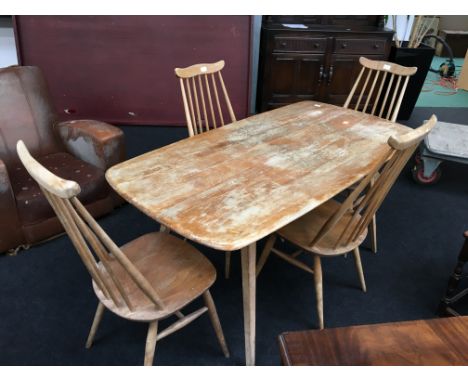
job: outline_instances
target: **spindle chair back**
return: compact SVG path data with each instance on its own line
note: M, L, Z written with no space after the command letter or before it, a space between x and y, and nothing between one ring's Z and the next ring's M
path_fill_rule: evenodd
M193 136L224 125L236 121L236 119L221 71L226 63L222 60L214 63L200 64L193 65L185 68L176 68L175 73L180 82L184 108L189 136Z
M391 62L370 60L364 57L360 57L359 61L362 66L361 70L344 105L345 108L349 108L355 98L358 97L353 109L374 115L395 122L397 118L402 102L410 77L416 73L418 67L406 67Z

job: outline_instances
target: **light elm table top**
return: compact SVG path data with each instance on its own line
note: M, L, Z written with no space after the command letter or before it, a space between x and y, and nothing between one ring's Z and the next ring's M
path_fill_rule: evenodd
M376 117L340 107L313 101L305 101L253 116L147 153L114 166L107 171L106 178L113 188L129 202L154 219L185 237L210 247L222 250L237 250L259 240L315 208L362 178L387 150L387 140L390 135L408 132L409 128Z

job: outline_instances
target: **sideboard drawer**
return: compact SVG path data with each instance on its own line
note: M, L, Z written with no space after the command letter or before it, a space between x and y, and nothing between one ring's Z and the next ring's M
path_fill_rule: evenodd
M338 38L335 40L334 51L336 53L359 54L384 54L386 45L386 40L376 39L348 39Z
M293 37L285 37L275 36L274 41L274 48L273 48L275 52L311 52L318 53L326 51L327 39L325 38L315 38Z

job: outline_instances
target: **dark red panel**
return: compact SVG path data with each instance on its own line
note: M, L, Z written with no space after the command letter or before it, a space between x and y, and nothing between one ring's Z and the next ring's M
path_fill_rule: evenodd
M185 125L185 121L178 80L174 74L174 68L201 62L212 62L223 59L227 62L223 73L237 118L244 118L248 112L250 69L250 44L251 16L17 16L15 21L21 65L38 65L44 72L57 109L62 119L75 119L89 118L114 123L164 125ZM74 114L66 115L65 109L69 110Z

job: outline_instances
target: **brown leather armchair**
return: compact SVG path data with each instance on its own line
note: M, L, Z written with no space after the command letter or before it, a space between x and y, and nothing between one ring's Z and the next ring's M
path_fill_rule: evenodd
M106 123L89 120L58 122L44 78L39 68L28 66L17 66L0 69L0 253L13 249L19 246L37 243L62 232L62 227L36 183L31 179L21 163L16 153L16 142L22 138L38 161L58 176L71 179L79 183L82 190L80 199L95 217L102 215L112 210L121 200L110 188L105 180L104 173L107 168L125 159L124 137L121 130Z

